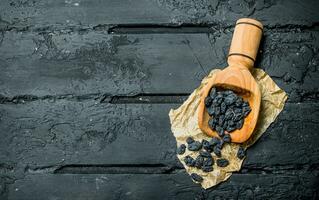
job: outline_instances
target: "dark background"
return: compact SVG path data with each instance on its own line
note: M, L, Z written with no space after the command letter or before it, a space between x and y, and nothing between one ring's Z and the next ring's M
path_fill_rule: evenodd
M225 0L104 0L0 0L0 199L55 199L269 199L318 199L319 171L319 108L318 97L319 75L318 71L319 55L319 2L315 0L302 1L292 0L249 0L245 1ZM212 69L225 67L227 54L235 21L242 17L251 17L260 20L265 26L264 35L256 65L265 70L288 95L289 99L283 111L258 142L248 150L248 155L240 172L234 173L228 181L206 191L192 182L175 155L176 143L170 129L168 113L171 108L177 108L199 84L201 79Z

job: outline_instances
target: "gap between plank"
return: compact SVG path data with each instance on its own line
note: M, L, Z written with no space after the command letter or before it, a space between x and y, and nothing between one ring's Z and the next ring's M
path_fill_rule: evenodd
M28 166L24 169L26 173L37 174L174 174L186 171L182 166L169 166L162 164L70 164L68 165L59 165L36 167L32 167ZM301 164L285 165L263 166L252 166L254 165L243 166L239 172L232 172L235 174L287 174L306 173L312 171L319 171L319 166L318 162L313 164Z
M193 24L187 23L180 24L128 24L106 25L98 25L92 28L97 31L103 30L107 30L108 34L171 34L169 33L176 34L187 34L185 33L191 34L204 33L208 34L220 31L232 30L235 26L235 24L213 23L197 23ZM319 31L319 22L315 22L310 25L287 24L283 25L269 25L265 24L264 29L269 31L288 32L292 30L300 30Z
M167 25L147 24L119 24L108 28L108 33L111 34L159 34L157 33L166 34L170 34L168 33L176 34L180 33L185 34L190 34L195 33L193 34L202 33L211 33L215 32L216 28L215 25L207 24L194 24L172 25ZM103 30L104 26L97 26L93 29L96 30ZM232 26L226 26L228 27L223 27L223 29L231 27ZM222 27L217 27L220 28Z
M0 94L0 104L23 104L34 101L45 100L49 101L53 103L59 100L77 101L79 102L83 101L92 100L99 101L100 103L123 104L168 104L181 103L185 101L189 95L188 93L178 93L180 94L168 93L164 94L162 93L158 93L145 94L143 93L130 96L128 95L112 95L108 94L92 93L93 94L77 95L68 94L56 95L47 95L43 96L27 95L18 95L11 97L4 96Z
M132 96L117 96L107 97L102 100L101 103L105 103L105 102L113 104L165 104L182 103L186 100L189 95L190 94L185 93L182 93L178 94L139 94Z
M96 165L86 164L71 164L69 165L55 166L33 167L26 167L25 171L33 174L38 173L64 174L170 174L175 173L183 169L181 168L167 166L163 164L100 164Z

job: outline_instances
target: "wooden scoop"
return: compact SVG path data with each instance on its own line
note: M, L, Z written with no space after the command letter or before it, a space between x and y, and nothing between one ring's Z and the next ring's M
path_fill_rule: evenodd
M205 103L205 99L209 94L212 87L215 87L221 89L231 89L245 100L248 101L252 110L245 119L243 127L239 130L236 130L230 133L231 141L237 143L242 143L249 139L256 125L260 108L261 96L259 87L249 70L253 68L262 34L263 27L261 23L253 19L245 18L237 20L228 57L228 67L221 71L211 78L203 89L200 102L198 116L198 124L201 130L208 135L218 137L218 134L209 127L208 122L210 118L206 110Z

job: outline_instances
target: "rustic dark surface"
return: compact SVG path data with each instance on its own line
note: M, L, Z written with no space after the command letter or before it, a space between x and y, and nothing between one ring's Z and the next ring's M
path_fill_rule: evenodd
M315 0L262 0L239 1L225 0L139 0L135 1L121 0L0 0L0 199L170 199L319 199L319 193L319 68L319 2ZM249 149L242 170L234 174L228 181L205 191L192 182L175 155L176 143L170 130L168 113L171 108L177 108L198 85L203 77L212 69L225 67L227 53L232 34L234 22L241 17L252 17L261 20L265 27L264 36L256 65L266 71L282 89L287 92L289 98L284 110L257 143Z

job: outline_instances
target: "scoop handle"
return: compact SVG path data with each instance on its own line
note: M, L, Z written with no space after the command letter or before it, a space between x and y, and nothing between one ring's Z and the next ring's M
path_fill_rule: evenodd
M228 62L229 66L244 66L250 69L254 66L255 61L263 31L263 25L258 21L253 19L247 18L240 18L236 23L230 48L228 58Z

